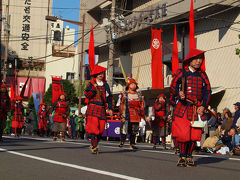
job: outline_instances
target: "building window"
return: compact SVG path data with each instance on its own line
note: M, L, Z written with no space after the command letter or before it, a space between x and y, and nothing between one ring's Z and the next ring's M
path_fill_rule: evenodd
M61 41L61 32L57 30L58 31L54 31L54 40L57 41Z
M57 22L56 28L60 28L60 24L58 23Z
M66 74L66 79L69 80L74 79L74 73L68 72Z

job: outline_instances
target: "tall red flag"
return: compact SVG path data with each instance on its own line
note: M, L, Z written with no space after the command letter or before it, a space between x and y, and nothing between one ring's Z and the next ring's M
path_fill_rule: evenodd
M162 30L152 29L151 47L152 59L152 89L164 89L163 77L162 62L162 57L161 34Z
M57 101L59 97L59 95L63 92L62 90L61 77L52 77L52 103L56 103L54 102Z
M14 89L11 81L11 87L10 100L11 101L14 99L15 95Z
M174 75L179 67L178 52L177 41L177 37L176 26L175 24L174 37L173 45L172 60L172 75Z
M89 45L89 63L91 72L92 72L95 66L95 56L94 41L93 27L92 25L90 38Z
M195 37L194 22L194 15L193 4L193 0L191 0L191 4L189 18L189 49L192 48L196 48Z
M196 46L195 37L194 16L193 1L194 0L191 0L191 4L189 18L189 49L194 48L195 50ZM205 60L204 60L201 67L201 70L204 71L206 70L205 64Z

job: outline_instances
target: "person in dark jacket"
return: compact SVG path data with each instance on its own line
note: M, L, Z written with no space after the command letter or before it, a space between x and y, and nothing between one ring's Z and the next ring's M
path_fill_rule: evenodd
M76 127L75 118L77 118L77 115L75 114L75 110L72 110L72 115L70 117L69 122L71 130L71 135L72 137L70 138L74 139L76 136Z
M209 120L208 121L209 132L209 136L212 137L216 135L216 130L218 126L218 122L216 109L213 109L212 111L213 115L212 113L211 116Z
M240 102L238 102L234 104L235 113L234 116L233 127L236 127L237 120L240 118Z

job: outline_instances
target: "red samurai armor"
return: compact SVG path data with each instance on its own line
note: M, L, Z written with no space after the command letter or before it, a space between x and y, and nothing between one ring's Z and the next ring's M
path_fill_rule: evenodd
M51 110L52 113L53 109L55 111L53 120L54 122L67 123L67 118L70 112L70 110L69 103L64 100L65 101L61 101L60 99L56 101L53 106ZM66 98L66 96L63 92L59 97L63 94Z
M40 109L38 113L37 112L37 116L41 119L39 119L39 125L38 123L39 130L42 129L45 131L46 131L47 123L47 119L48 113L46 109L42 109L41 106ZM44 105L46 106L46 104L42 103L41 102L40 106Z
M88 100L87 113L86 111L87 121L86 129L89 134L94 134L98 135L103 133L105 128L106 112L107 107L108 109L112 110L112 97L109 86L105 80L104 79L101 86L99 85L96 87L93 85L97 83L96 82L95 78L93 76L93 80L91 80L87 87L85 91L85 95ZM95 66L94 70L91 75L92 76L96 75L107 70L107 69L97 65L98 66ZM98 125L98 126L95 125L99 124Z
M190 49L189 53L187 57L183 62L187 64L184 66L185 74L184 72L185 80L185 93L186 99L182 100L179 97L179 92L181 88L182 81L183 71L182 69L178 69L172 81L170 88L170 101L172 105L175 105L175 108L173 116L172 132L172 136L177 137L177 141L179 142L196 141L200 141L202 129L196 128L191 127L191 121L194 121L198 119L198 116L196 112L197 107L202 106L206 108L210 99L211 91L210 83L208 79L207 75L204 70L203 72L201 66L196 72L192 72L189 67L189 62L193 57L204 54L204 52L197 49ZM204 64L205 59L204 57L202 65Z
M0 99L0 120L5 120L6 122L7 116L8 111L9 113L10 107L10 99L8 95L7 91L7 89L5 93L1 92L0 95L1 96ZM1 87L2 88L6 88L6 86L2 84Z
M23 118L24 112L24 108L21 102L22 100L23 99L19 96L18 96L15 101L12 102L11 106L11 110L13 113L12 128L21 128L23 127L23 123L24 119ZM21 101L19 102L21 103L16 103L17 100Z
M166 101L160 101L159 103L158 99L161 97L164 97L162 98L166 99L164 95L165 94L161 94L157 97L157 101L156 101L153 106L153 110L155 115L155 118L153 122L153 125L159 127L164 127L164 119L166 116Z

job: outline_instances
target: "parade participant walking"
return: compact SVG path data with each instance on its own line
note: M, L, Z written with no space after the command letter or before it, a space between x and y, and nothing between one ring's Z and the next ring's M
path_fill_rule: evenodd
M41 103L40 106L39 113L38 111L37 115L40 119L39 120L39 125L38 123L39 128L39 132L41 137L43 137L44 136L47 129L48 112L46 109L46 105L45 103Z
M12 127L14 130L15 137L18 136L18 137L20 136L23 125L24 119L24 108L22 104L22 99L23 101L22 97L18 96L17 98L16 96L16 99L12 101L11 107L12 115L13 113Z
M72 137L70 138L74 139L76 136L76 125L75 120L77 117L76 113L75 115L75 110L72 110L72 114L69 119L69 122L71 131L71 135Z
M158 95L156 100L153 106L153 110L155 117L154 121L153 122L153 127L154 125L153 132L153 149L156 149L156 146L157 142L161 136L162 141L163 149L166 149L166 132L167 134L166 125L166 98L164 94L159 94L161 95Z
M171 104L175 106L173 117L172 130L172 135L177 138L178 143L180 152L180 157L177 166L184 167L189 167L194 166L194 162L192 158L192 152L194 148L196 141L200 141L201 138L202 128L201 126L197 127L197 120L204 117L203 113L208 104L211 94L211 89L207 74L205 72L205 67L203 66L205 59L204 55L204 51L196 49L190 49L187 57L183 63L183 68L178 70L172 81L170 88L170 98Z
M120 110L121 122L122 122L120 130L121 132L120 144L119 147L123 147L124 144L126 139L126 135L129 134L130 136L130 149L138 149L135 145L135 139L136 135L139 131L139 123L142 117L144 120L144 102L141 93L137 92L138 87L138 83L132 78L128 79L127 83L126 90L120 94Z
M67 118L70 112L70 110L69 103L67 102L65 93L61 93L58 99L53 105L50 111L50 116L52 116L52 112L55 111L53 119L54 124L53 127L54 136L53 139L55 141L57 140L57 136L59 132L60 133L61 141L65 141L65 132L66 128Z
M9 98L6 86L3 83L0 88L0 142L2 141L2 137L3 131L6 125L8 111L10 110L10 98Z
M109 86L106 81L105 77L105 72L107 69L103 67L96 65L92 73L91 72L92 79L88 85L84 93L89 102L88 102L86 114L87 122L86 126L86 130L88 134L91 138L91 144L90 149L92 153L97 154L98 152L98 144L105 129L106 114L106 110L109 109L110 116L112 116L112 94L111 94Z

